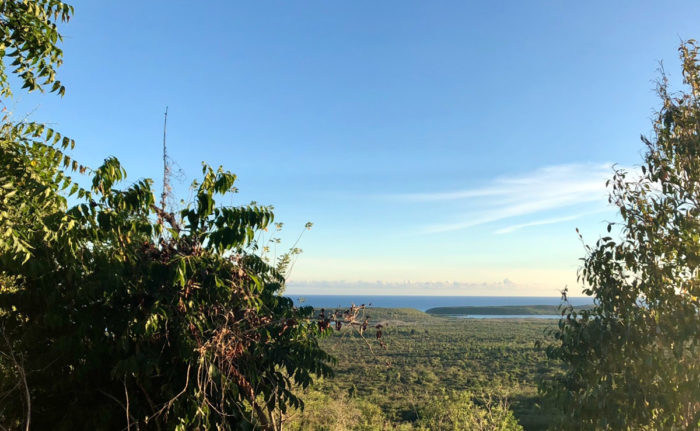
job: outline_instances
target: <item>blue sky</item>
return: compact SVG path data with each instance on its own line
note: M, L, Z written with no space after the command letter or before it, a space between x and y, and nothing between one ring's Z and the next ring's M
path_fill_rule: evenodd
M616 215L606 204L604 185L612 163L632 167L641 160L640 133L648 134L655 105L654 82L661 59L673 82L678 82L677 48L681 39L700 37L700 3L688 1L520 2L328 1L203 2L167 1L75 2L76 16L63 28L65 59L59 75L69 89L63 99L49 95L19 95L7 105L17 116L47 122L77 140L76 157L94 166L109 154L119 157L132 180L152 176L159 186L163 111L169 105L168 142L170 154L183 173L175 183L177 196L187 199L189 182L198 177L202 160L238 173L240 193L232 203L254 201L276 205L278 220L285 222L284 238L291 243L307 220L315 225L300 241L304 252L291 274L290 291L297 293L352 293L358 286L377 294L458 294L555 295L565 284L576 292L575 273L584 250L574 230L579 226L586 240L592 243Z

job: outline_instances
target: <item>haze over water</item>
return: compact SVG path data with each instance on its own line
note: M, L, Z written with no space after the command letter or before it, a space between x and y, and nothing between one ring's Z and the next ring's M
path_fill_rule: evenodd
M423 311L436 307L485 306L515 306L538 305L558 305L562 302L560 297L514 296L509 297L505 296L408 296L386 295L288 295L298 305L309 305L320 308L348 307L352 304L359 305L364 304L372 307L391 308L411 308ZM592 299L587 297L569 297L569 302L573 305L586 305L592 303Z

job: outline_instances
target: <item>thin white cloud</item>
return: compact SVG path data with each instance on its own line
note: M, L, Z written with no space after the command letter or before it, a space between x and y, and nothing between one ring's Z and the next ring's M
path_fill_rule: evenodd
M554 224L575 220L588 215L597 214L605 211L603 210L599 210L597 211L592 211L568 216L552 218L543 219L519 224L511 225L494 231L495 234L504 234L511 233L520 229L535 226Z
M498 234L502 234L511 233L520 229L528 227L544 225L553 224L569 221L576 219L580 217L580 215L569 216L556 218L551 218L513 225L497 230L493 233Z
M501 196L510 197L527 192L544 192L550 194L578 193L585 192L600 191L605 181L612 176L612 164L567 164L543 167L523 175L515 176L503 176L495 178L487 187L440 192L399 194L390 196L399 200L417 202L455 200L484 197L494 197Z
M469 213L464 216L466 220L462 222L438 224L429 226L423 230L427 233L434 233L454 231L482 225L516 217L528 215L575 205L583 203L604 202L604 194L598 190L599 193L588 194L574 194L563 196L544 197L540 196L528 202L518 201L499 206L494 210Z
M473 206L474 210L461 214L456 221L439 223L424 228L423 233L431 233L455 231L517 217L545 213L577 205L598 202L602 205L606 203L607 192L605 186L606 180L613 176L612 164L566 164L545 167L518 176L503 176L494 179L484 187L478 188L441 192L394 195L393 198L407 202L415 202L462 201ZM530 226L568 221L570 217L547 217L539 221L522 223L501 229L496 233L505 233Z

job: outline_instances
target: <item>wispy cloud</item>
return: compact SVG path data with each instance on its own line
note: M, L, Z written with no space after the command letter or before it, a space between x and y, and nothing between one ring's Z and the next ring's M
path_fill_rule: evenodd
M577 219L588 215L597 214L604 212L604 210L599 210L595 211L591 211L568 216L551 218L537 220L529 222L511 225L494 231L495 234L504 234L511 233L520 229L535 226L554 224L560 223Z
M459 215L456 221L439 223L426 227L423 232L430 233L455 231L507 219L523 216L540 214L541 220L525 222L500 229L495 233L506 233L531 226L558 223L579 217L584 214L561 217L546 217L548 212L583 204L597 202L606 203L605 181L612 176L612 164L567 164L544 167L525 174L514 176L504 176L493 179L489 184L479 188L437 192L394 195L392 198L407 202L415 202L464 201L477 209Z

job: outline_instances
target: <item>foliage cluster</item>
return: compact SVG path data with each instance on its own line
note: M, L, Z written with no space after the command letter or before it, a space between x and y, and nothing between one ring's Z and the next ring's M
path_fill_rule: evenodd
M0 6L0 96L8 97L12 95L5 57L9 57L13 61L8 65L12 68L11 73L17 75L23 83L23 88L30 90L43 90L44 86L51 84L50 91L63 95L66 89L56 78L56 69L61 65L63 53L59 45L63 38L58 30L56 21L68 22L73 12L73 6L57 0L36 0L28 1L4 0Z
M321 333L309 307L297 310L289 299L276 295L284 280L281 274L246 249L257 229L264 229L272 219L272 212L259 206L217 207L214 197L230 190L235 180L231 174L205 166L203 181L197 186L195 203L181 212L182 228L177 221L165 229L154 221L157 210L148 181L141 181L122 191L112 187L125 174L116 160L111 159L95 171L91 190L75 189L84 202L67 209L55 179L63 174L59 169L49 175L47 193L39 194L44 206L28 204L29 212L12 227L22 243L2 242L3 285L0 294L3 342L2 382L8 384L7 391L24 389L32 395L8 398L0 408L3 422L25 416L40 428L65 429L108 429L125 417L127 423L173 427L231 428L236 423L250 422L274 428L275 412L301 403L292 391L294 385L309 386L312 373L328 375L330 357L319 348L315 337ZM2 189L26 197L27 189L14 178ZM47 208L46 201L59 203Z
M290 415L288 429L292 431L370 431L381 430L391 427L380 407L366 399L349 396L343 392L332 393L313 390L305 394L305 411Z
M481 405L476 405L471 394L467 392L453 392L436 398L421 410L421 418L419 422L421 430L441 430L488 431L522 431L522 428L509 409L508 403L503 400L495 400L489 397L481 400Z
M570 310L555 333L558 342L548 347L549 357L564 361L565 371L557 380L543 383L543 390L564 414L558 429L652 430L653 429L700 429L700 68L697 43L690 41L679 47L686 92L672 93L664 75L657 89L662 104L653 123L654 131L652 138L641 137L648 150L638 173L618 169L611 181L610 202L619 208L621 237L605 236L589 247L579 275L587 294L595 298L595 308L582 311ZM609 224L608 233L616 226Z

